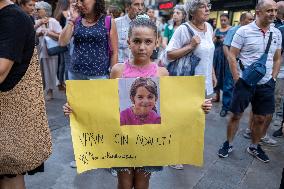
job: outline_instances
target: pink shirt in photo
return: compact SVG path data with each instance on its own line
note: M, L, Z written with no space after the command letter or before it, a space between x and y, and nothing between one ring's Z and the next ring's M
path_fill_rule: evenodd
M130 108L124 109L126 110L121 111L120 116L120 125L136 125L153 124L161 124L161 118L156 112L152 110L144 120L139 119L139 117L133 113L132 109Z

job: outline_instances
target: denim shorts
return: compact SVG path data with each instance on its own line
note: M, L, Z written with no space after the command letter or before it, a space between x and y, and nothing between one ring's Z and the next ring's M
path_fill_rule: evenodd
M276 83L272 77L268 82L264 84L258 85L256 87L252 87L248 85L244 82L242 78L240 78L236 83L234 88L232 100L230 110L232 113L237 114L243 113L248 106L250 102L252 106L252 112L257 115L266 115L273 114L275 110L275 101L274 97L275 85Z
M163 167L161 166L146 166L142 167L136 167L133 169L143 172L145 172L146 175L149 174L160 171L164 170L163 169ZM129 168L125 167L114 167L113 169L117 171L118 172L130 172Z

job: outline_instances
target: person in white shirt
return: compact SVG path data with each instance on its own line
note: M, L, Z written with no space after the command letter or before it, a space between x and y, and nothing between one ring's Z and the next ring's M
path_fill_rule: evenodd
M175 31L169 42L168 46L166 47L167 59L170 63L169 64L176 60L178 61L178 65L176 69L177 75L180 75L182 68L182 63L187 57L189 55L194 52L194 54L200 58L200 62L198 64L195 69L195 75L200 75L205 76L206 95L209 96L213 94L213 88L216 84L217 80L214 72L213 65L214 46L213 39L213 30L211 26L207 21L209 20L209 16L211 7L210 0L190 0L185 5L186 12L187 10L189 14L189 21L179 26ZM177 169L183 169L183 165L171 165L172 168ZM194 36L190 35L187 26L194 32Z
M219 157L226 158L233 149L231 144L238 129L239 122L245 109L246 109L251 102L253 115L252 126L252 144L247 149L246 151L261 161L267 163L269 159L258 143L260 142L261 138L266 132L275 110L274 92L275 90L275 79L279 71L281 62L281 47L282 39L280 31L270 24L272 24L276 18L277 10L276 2L272 0L260 0L256 7L256 21L240 28L236 33L231 44L229 62L233 78L235 82L235 86L230 110L233 113L229 121L227 131L227 138L222 147L218 152ZM237 63L236 58L239 57L244 68L245 69L253 63L260 59L268 45L270 35L272 35L272 42L269 49L266 64L266 75L258 82L256 86L251 86L246 84L242 77L241 65Z
M191 36L186 26L182 25L175 31L166 49L167 55L169 62L179 59L187 58L186 57L188 54L193 53L201 59L199 63L195 69L195 75L201 75L205 76L206 93L208 96L213 94L213 89L216 85L217 80L214 73L213 64L214 49L215 49L213 41L213 30L210 24L208 23L211 5L209 0L192 0L185 5L186 9L189 13L189 22L186 23L194 33L194 36ZM179 64L177 70L178 75L183 66Z

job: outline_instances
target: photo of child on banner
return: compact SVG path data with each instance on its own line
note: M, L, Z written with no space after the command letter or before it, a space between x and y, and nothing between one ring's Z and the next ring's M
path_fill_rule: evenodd
M133 125L156 124L161 124L161 120L159 104L159 86L157 78L139 78L135 79L120 79L119 82L120 109L120 126L129 125Z

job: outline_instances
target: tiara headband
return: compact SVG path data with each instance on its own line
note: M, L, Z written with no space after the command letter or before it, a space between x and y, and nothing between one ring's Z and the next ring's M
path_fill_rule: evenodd
M146 19L150 20L150 17L148 15L144 14L139 14L141 15L137 15L136 18L137 19Z

